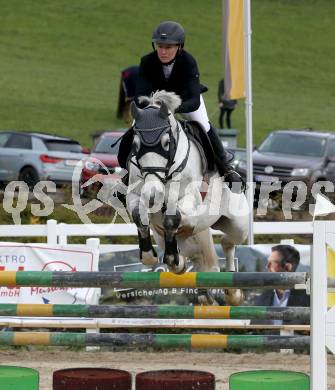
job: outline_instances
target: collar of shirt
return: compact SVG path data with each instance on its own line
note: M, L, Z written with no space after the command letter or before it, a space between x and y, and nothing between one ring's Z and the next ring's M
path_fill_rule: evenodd
M277 292L278 291L274 290L273 302L273 306L276 307L286 307L287 305L290 294L290 290L285 290L283 296L280 298L278 297Z
M170 77L175 61L171 62L173 63L167 64L163 64L163 70L165 78L166 79L168 79Z

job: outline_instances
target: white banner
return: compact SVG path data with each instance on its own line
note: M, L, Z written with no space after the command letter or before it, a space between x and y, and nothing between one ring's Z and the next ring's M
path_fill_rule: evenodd
M2 242L0 245L0 271L69 271L73 272L80 271L98 271L98 251L90 248L83 250L77 249L68 245L49 246L42 244L32 244L12 243ZM81 288L37 287L16 287L10 288L4 287L0 287L0 303L11 303L70 304L97 304L100 296L100 288Z

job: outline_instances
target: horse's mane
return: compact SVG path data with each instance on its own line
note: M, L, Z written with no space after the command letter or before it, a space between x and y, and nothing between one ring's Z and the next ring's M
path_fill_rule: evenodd
M181 105L182 101L180 97L173 92L169 92L164 90L159 90L149 95L151 96L140 96L138 99L139 102L142 103L149 105L160 105L164 102L169 109L173 114L177 108Z

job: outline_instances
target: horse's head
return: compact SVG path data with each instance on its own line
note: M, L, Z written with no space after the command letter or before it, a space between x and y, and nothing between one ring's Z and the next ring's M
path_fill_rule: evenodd
M138 167L144 179L149 175L153 175L165 184L168 179L170 169L174 162L177 148L179 131L179 125L172 114L177 106L178 107L181 101L179 97L173 93L162 91L158 91L149 98L143 96L140 101L148 104L144 109L138 108L134 102L131 106L131 112L135 121L134 128L133 153Z
M161 202L165 194L165 184L169 181L172 176L179 139L180 125L173 115L174 111L181 104L181 99L173 93L164 91L159 91L148 97L141 97L140 101L146 103L146 107L142 109L137 107L134 102L131 106L131 112L134 119L134 138L132 148L132 156L131 163L137 166L144 181L145 188L142 193L144 199L150 203L148 204L157 203L158 198Z

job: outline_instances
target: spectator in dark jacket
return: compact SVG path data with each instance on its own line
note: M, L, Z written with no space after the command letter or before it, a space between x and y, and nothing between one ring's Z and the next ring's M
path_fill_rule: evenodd
M137 66L131 66L121 71L121 76L119 94L117 114L117 119L122 119L129 125L131 124L130 105L134 98L137 79L138 75L138 71L139 67Z
M253 300L253 305L260 306L269 306L280 307L295 306L310 307L310 296L306 294L306 290L299 290L291 289L287 290L277 289L267 290ZM300 262L300 254L292 245L278 245L273 247L272 248L272 252L268 259L267 267L269 272L295 272ZM264 320L260 321L252 321L253 324L282 324L282 320ZM292 321L295 324L304 324L307 322L301 321ZM287 324L291 323L291 321L286 321L283 323Z

